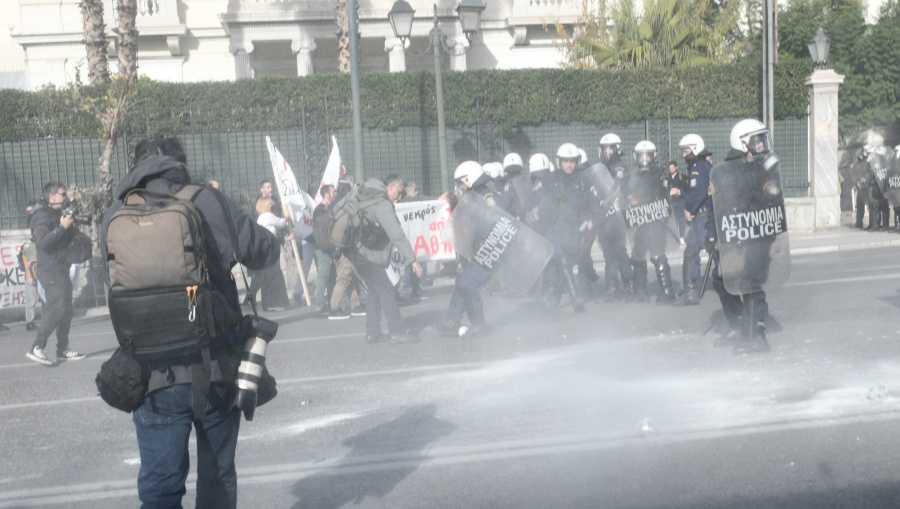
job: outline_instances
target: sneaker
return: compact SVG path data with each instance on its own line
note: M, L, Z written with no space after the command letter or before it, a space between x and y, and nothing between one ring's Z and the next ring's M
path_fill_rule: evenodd
M338 320L349 319L351 315L350 311L346 309L335 310L331 311L328 315L328 320Z
M37 325L35 323L31 322L30 322L26 324L25 330L28 331L34 331L38 329Z
M31 360L45 366L49 366L53 364L49 359L44 353L40 347L35 346L32 350L26 353L26 357Z
M438 332L445 336L454 337L458 337L460 328L459 324L451 320L448 320L444 322L437 325L436 328Z
M320 313L329 313L330 311L330 305L328 304L318 304L317 307L316 311Z
M364 306L360 305L352 308L351 308L350 312L350 316L359 317L366 316L366 309Z
M76 351L68 349L62 353L57 355L58 360L62 361L71 360L78 360L85 359L86 355Z

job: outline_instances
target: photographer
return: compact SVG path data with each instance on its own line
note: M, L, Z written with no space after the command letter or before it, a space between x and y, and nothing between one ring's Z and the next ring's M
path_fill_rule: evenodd
M33 240L37 248L37 278L44 289L46 298L41 323L32 347L25 356L29 359L45 366L53 364L44 352L49 335L55 330L57 338L57 361L84 359L85 355L73 350L69 349L69 333L73 312L73 288L69 275L70 261L69 252L77 233L76 219L69 205L64 185L57 181L51 181L44 185L42 198L37 202L29 222Z

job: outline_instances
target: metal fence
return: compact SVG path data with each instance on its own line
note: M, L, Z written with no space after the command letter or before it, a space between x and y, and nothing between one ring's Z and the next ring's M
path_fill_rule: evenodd
M319 112L303 111L301 126L293 129L232 131L220 128L211 120L209 132L178 134L184 143L194 181L219 180L226 194L241 202L249 203L256 196L259 181L273 175L264 138L268 135L294 169L300 184L315 190L331 150L331 135L336 136L345 165L351 174L354 149L352 131L348 129L328 129ZM523 127L511 133L501 133L497 125L485 124L468 127L447 127L448 167L451 171L464 160L499 161L507 152L516 151L526 160L531 153L542 152L552 157L560 144L568 141L586 149L589 158L595 158L599 136L613 131L623 139L625 160L630 161L631 148L640 140L649 139L658 146L661 164L674 159L683 169L684 163L678 155L677 144L683 134L694 132L702 136L716 161L721 161L728 149L728 135L737 118L687 120L671 118L651 118L629 125L547 124ZM0 229L25 228L24 208L27 202L40 196L41 185L52 179L71 185L92 185L95 180L95 169L105 142L85 137L54 137L0 143L0 180L4 193L0 198ZM368 129L363 132L365 175L381 178L392 173L416 182L426 194L440 194L437 129L429 126L400 128L393 130ZM776 121L774 140L779 156L785 193L788 197L807 196L808 190L807 118ZM139 137L133 135L120 138L110 167L116 182L127 171L128 151Z

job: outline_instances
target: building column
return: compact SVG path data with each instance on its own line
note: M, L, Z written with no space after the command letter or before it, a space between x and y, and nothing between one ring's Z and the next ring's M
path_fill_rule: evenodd
M467 64L466 53L469 48L469 42L465 35L447 37L447 46L450 56L450 69L454 71L467 71Z
M232 43L229 47L229 51L234 55L235 71L235 80L247 79L251 79L255 77L255 73L251 65L251 56L254 50L254 46L252 42L245 42L241 43Z
M292 41L291 48L296 57L297 67L297 76L309 76L314 74L314 68L311 54L317 49L317 45L315 39L309 38L300 38Z
M804 83L810 88L810 106L808 148L810 195L815 199L815 220L814 225L815 229L840 226L840 183L838 169L838 90L845 77L836 73L831 69L821 69L814 72Z
M389 72L406 72L405 54L405 50L409 45L409 40L403 41L399 38L393 37L386 37L385 40L384 50L389 54Z

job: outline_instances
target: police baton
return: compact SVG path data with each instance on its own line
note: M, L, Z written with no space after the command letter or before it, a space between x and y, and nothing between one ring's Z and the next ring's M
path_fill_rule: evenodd
M703 282L699 294L699 299L702 299L706 289L708 282L710 276L713 258L713 254L710 252L706 266Z

